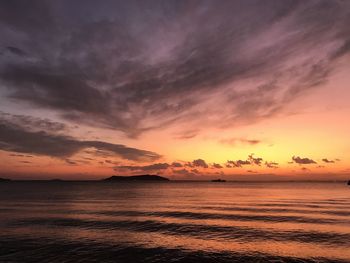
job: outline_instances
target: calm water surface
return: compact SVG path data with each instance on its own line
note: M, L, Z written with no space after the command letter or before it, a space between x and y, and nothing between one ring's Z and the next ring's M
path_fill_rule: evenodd
M218 183L192 182L116 183L12 182L0 184L0 262L276 262L350 262L350 187L340 183Z

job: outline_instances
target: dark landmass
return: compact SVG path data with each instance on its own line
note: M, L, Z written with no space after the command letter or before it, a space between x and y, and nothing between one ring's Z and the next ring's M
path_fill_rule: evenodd
M65 182L68 180L58 179L51 179L46 181L53 182Z
M226 180L220 179L213 179L215 180L211 180L211 182L226 182Z
M347 183L347 185L350 185L350 179Z
M101 180L103 181L108 182L112 182L129 181L169 181L169 179L167 178L156 175L151 175L147 174L145 175L127 176L112 176L108 178Z
M0 178L0 182L9 182L12 180L4 178Z

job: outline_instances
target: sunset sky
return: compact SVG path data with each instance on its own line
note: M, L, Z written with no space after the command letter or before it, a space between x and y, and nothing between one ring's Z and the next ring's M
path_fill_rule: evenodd
M343 180L350 178L350 1L243 0L239 1L73 1L69 0L49 1L2 0L0 7L0 177L16 179L97 179L115 175L158 174L174 180L204 180L218 178L233 180Z

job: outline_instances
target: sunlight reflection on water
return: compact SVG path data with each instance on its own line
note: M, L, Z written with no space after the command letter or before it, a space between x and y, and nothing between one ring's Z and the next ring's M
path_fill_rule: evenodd
M132 183L69 183L18 182L0 184L0 262L32 262L46 260L52 262L74 262L78 260L85 262L113 262L117 261L162 262L166 261L185 262L243 262L307 262L350 262L350 190L346 185L333 183L228 183L220 184L200 182Z

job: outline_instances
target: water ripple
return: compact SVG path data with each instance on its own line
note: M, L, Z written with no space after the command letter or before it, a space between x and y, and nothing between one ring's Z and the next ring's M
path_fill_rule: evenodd
M172 249L160 247L125 246L125 245L94 242L90 240L80 241L71 241L63 239L56 239L44 238L38 239L24 238L2 237L0 240L0 262L23 263L21 262L31 263L44 262L59 263L83 262L87 263L98 262L104 262L108 263L115 262L142 262L146 263L150 262L155 263L165 262L190 263L213 263L211 262L222 263L230 262L275 263L346 263L346 261L318 257L310 258L286 257L260 253L216 252L211 251Z
M153 220L146 220L142 221L134 220L105 221L87 220L72 218L34 218L30 219L17 221L11 224L12 227L24 226L31 227L29 226L64 227L69 227L93 229L104 229L108 230L119 229L125 229L131 231L156 232L160 232L172 235L185 235L197 237L205 239L227 239L231 240L235 239L250 242L257 240L292 241L311 243L317 243L329 245L350 245L350 234L330 232L302 231L276 231L264 230L246 227L230 226L203 225L193 224L166 223Z

